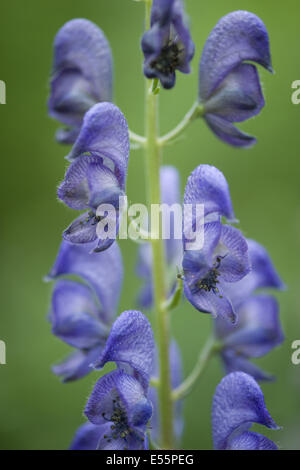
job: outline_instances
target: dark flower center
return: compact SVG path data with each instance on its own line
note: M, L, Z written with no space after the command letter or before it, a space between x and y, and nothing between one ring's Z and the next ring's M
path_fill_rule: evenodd
M111 427L111 431L112 431L110 435L104 435L104 440L105 438L109 444L113 439L115 440L120 438L124 440L126 444L127 438L130 434L136 434L135 432L129 425L126 411L120 402L119 398L113 400L113 412L110 417L106 417L106 413L102 413L102 417L107 421L112 423ZM142 441L145 439L139 437ZM127 450L127 447L124 447L124 450Z
M217 285L219 282L218 277L220 274L218 270L220 266L221 262L221 257L217 257L216 262L213 268L209 270L205 277L196 283L196 288L201 290L202 289L208 292L213 291L214 293L218 293L219 291L217 287Z
M162 74L167 75L172 74L175 70L180 64L180 54L184 51L180 47L178 43L173 40L169 40L167 44L163 46L159 55L151 64L151 67L155 69Z
M91 225L95 225L102 220L103 217L97 216L93 211L89 211L87 216L85 220L80 222L81 225L84 225L86 223L90 223L91 221Z

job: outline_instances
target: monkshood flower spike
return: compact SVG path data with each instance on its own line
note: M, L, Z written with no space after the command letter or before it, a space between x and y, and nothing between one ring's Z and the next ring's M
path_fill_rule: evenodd
M102 251L108 248L114 241L118 232L119 224L119 205L120 197L125 195L126 180L129 154L129 134L126 120L120 110L114 105L110 103L101 103L93 106L86 114L80 133L68 157L72 162L66 173L64 180L58 189L58 196L65 204L74 209L87 211L79 216L65 231L63 235L64 239L72 243L82 244L95 241L94 251ZM98 238L97 231L97 224L107 216L111 218L110 226L116 227L113 235L103 233ZM97 210L100 205L109 205L116 211L102 211L100 215Z
M262 246L253 240L247 240L251 264L251 272L240 281L227 287L228 294L236 309L239 320L237 325L230 325L221 318L217 318L215 322L215 334L220 346L221 357L227 373L235 371L243 371L251 375L257 380L271 380L274 378L263 371L257 366L249 362L249 359L261 357L283 342L284 338L279 316L279 308L277 300L271 295L264 293L254 294L258 290L270 288L280 289L284 287L282 282L272 263L270 256Z
M216 389L213 400L212 411L212 431L214 447L217 450L276 450L277 446L272 441L260 434L249 430L254 422L275 430L279 429L267 410L264 399L263 393L256 381L250 376L242 372L235 372L224 377Z
M113 72L111 50L108 42L102 31L93 23L84 19L75 19L66 23L57 34L54 44L54 59L51 82L51 91L48 106L50 115L64 124L66 128L58 131L56 136L58 141L62 143L71 144L75 141L79 133L85 113L97 102L112 101Z
M229 144L239 147L249 147L256 143L256 139L235 127L233 123L244 121L258 114L264 105L264 99L256 67L248 62L253 62L261 65L272 72L270 50L268 33L262 20L252 13L245 11L235 11L227 15L220 20L210 34L205 45L202 55L199 68L199 100L203 110L205 121L218 138Z
M110 328L116 314L123 278L123 267L121 254L117 243L104 252L97 254L90 254L91 246L87 245L74 245L63 241L54 265L47 279L56 281L53 292L51 310L49 317L52 324L52 333L77 350L61 363L53 367L53 372L67 382L79 379L91 371L91 363L99 359L109 335ZM82 282L66 279L67 276L78 277Z
M204 313L210 313L215 317L220 316L235 324L237 319L236 312L229 295L226 294L226 286L239 281L250 272L250 263L247 242L239 230L231 226L221 224L221 216L234 220L234 215L228 185L222 173L214 167L207 165L200 165L191 175L188 180L185 191L184 200L185 204L204 204L204 218L202 222L204 233L204 240L203 247L198 250L189 250L185 249L183 258L184 290L185 295L195 308ZM193 228L197 222L194 217L188 223ZM184 239L184 247L187 240Z
M145 109L144 136L127 127L127 119L113 102L113 62L109 44L101 29L86 19L71 20L60 29L54 42L54 60L50 86L49 114L65 127L57 132L57 141L73 145L66 157L69 165L57 192L59 200L77 212L77 217L64 232L59 252L48 279L54 281L51 307L48 317L54 336L72 348L72 353L52 370L65 382L76 381L92 371L99 376L83 412L87 420L76 432L70 447L75 450L137 450L156 449L169 450L179 448L184 426L183 403L193 390L213 356L218 354L227 374L217 387L213 400L212 415L213 444L215 449L278 449L273 441L250 429L254 423L278 429L266 408L262 391L256 381L272 378L251 361L267 354L283 341L278 304L269 289L283 289L283 284L266 250L254 240L247 239L234 225L238 223L233 208L228 183L222 172L213 166L201 163L189 176L184 192L183 209L180 191L180 174L174 166L162 166L164 146L173 144L192 122L201 117L219 139L235 147L249 147L256 142L255 138L239 130L235 124L256 116L265 104L257 66L272 72L269 38L265 25L254 13L235 11L220 19L206 41L199 65L198 96L191 108L176 127L161 135L159 125L159 88L173 89L178 71L188 75L195 50L184 9L185 0L137 0L143 5L145 15L144 32L141 42L145 80ZM182 294L197 311L211 315L212 333L198 353L194 366L187 375L183 374L181 352L171 333L173 329L171 311L182 306ZM141 225L138 253L137 275L144 281L138 298L140 307L152 310L155 322L155 342L151 325L142 312L129 308L117 316L123 277L122 257L116 238L128 224L120 224L125 214L132 223L127 229ZM126 188L130 145L144 151L146 173L145 188L150 225L141 221L144 213L141 208L138 220L127 211Z
M187 24L187 19L184 12L183 0L153 0L153 4L151 14L151 28L144 33L141 44L145 59L144 62L144 73L147 78L158 78L165 89L169 89L174 87L176 78L176 69L183 73L190 73L190 62L194 56L195 48Z

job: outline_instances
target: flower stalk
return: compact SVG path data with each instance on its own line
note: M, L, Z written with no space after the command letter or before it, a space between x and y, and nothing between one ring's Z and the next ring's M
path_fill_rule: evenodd
M200 353L196 364L193 370L190 375L186 378L182 384L173 391L172 395L172 399L175 401L185 398L193 389L194 386L204 371L209 362L213 355L219 352L220 346L217 342L213 336L208 339L208 340L204 347Z
M158 393L161 424L161 432L162 448L167 449L171 449L173 445L173 406L172 397L169 352L170 335L169 326L169 316L165 304L167 294L164 246L160 231L161 231L161 222L158 227L153 228L159 235L157 239L151 238L153 265L154 310L155 308L158 342L159 368L160 372ZM146 137L145 153L146 165L146 179L148 186L147 190L149 207L153 204L160 204L161 200L160 183L161 150L158 141L158 95L155 91L156 87L152 80L146 80L145 93L146 116L145 117L146 127L145 131ZM150 27L150 18L152 1L145 3L146 11L146 28Z

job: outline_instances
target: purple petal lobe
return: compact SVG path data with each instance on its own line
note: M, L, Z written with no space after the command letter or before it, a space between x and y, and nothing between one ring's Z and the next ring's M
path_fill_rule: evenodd
M82 19L76 19L68 22L62 27L55 38L54 47L54 60L51 84L51 93L48 105L50 115L69 126L79 128L85 112L94 104L100 101L112 101L112 60L110 48L108 42L100 28L88 20Z
M96 426L89 422L87 422L81 426L77 431L70 447L70 450L96 450L98 445L99 440L104 430L104 426Z
M243 356L233 349L228 348L223 351L221 355L225 370L227 374L234 372L243 372L253 377L257 381L274 381L274 376L262 370L261 368L249 361L247 357Z
M222 224L215 222L205 224L204 229L204 244L202 250L187 250L184 252L184 256L182 264L186 283L192 288L207 275L207 274L213 267L214 260L213 255L221 238L222 228Z
M206 122L209 127L216 135L218 137L225 142L233 146L240 147L248 148L253 146L256 142L255 138L241 131L237 128L229 121L217 115L211 114L206 114L204 118Z
M222 225L222 230L220 242L223 247L222 253L218 253L221 257L221 261L218 270L220 274L220 279L222 276L222 281L229 282L236 282L246 276L250 271L251 267L248 250L248 246L246 241L242 234L239 230L232 226Z
M217 387L213 400L212 413L212 425L214 448L220 450L227 448L232 437L237 436L239 432L245 431L250 428L252 423L256 423L267 426L272 429L279 429L270 415L265 405L263 394L259 386L252 377L242 372L235 372L224 377Z
M71 223L63 233L63 237L65 241L74 244L89 244L97 239L96 228L94 220L94 217L90 217L89 213L87 212L82 214Z
M252 432L245 432L231 440L229 445L228 450L278 450L278 449L274 442L258 433Z
M228 184L222 172L213 166L203 164L198 166L189 177L185 188L184 201L185 204L204 204L204 211L206 215L217 213L225 217L230 220L235 220Z
M219 87L205 103L205 112L208 114L215 114L231 122L240 122L250 118L258 114L264 105L264 99L261 88L258 73L256 67L252 65L243 63L238 65L222 82Z
M204 48L200 63L199 72L200 87L199 90L200 100L205 102L218 87L227 75L240 64L245 61L251 61L260 64L271 71L271 62L268 33L264 24L261 19L254 14L246 11L235 11L223 17L217 24L210 34Z
M121 367L125 366L125 370L128 371L128 366L139 376L145 389L148 388L149 381L153 366L154 350L154 342L152 329L150 324L146 317L141 313L137 311L125 311L117 319L113 325L104 350L100 358L95 364L96 367L102 367L108 362L114 361Z
M59 276L68 275L74 275L78 276L88 283L95 291L99 300L101 309L100 317L102 321L107 324L111 321L116 312L122 285L123 277L123 266L121 252L116 242L109 249L102 253L90 253L94 247L93 244L81 245L76 245L63 241L60 248L56 261L49 275L49 279L54 279Z
M97 209L99 204L110 202L109 196L113 196L113 202L117 197L114 193L120 194L118 180L114 172L103 164L103 159L97 156L91 156L85 155L75 160L70 166L67 171L63 182L58 189L58 196L65 204L74 209L83 210L89 208Z
M97 308L93 300L93 294L90 288L77 282L66 280L59 280L55 285L52 297L52 311L51 318L53 334L72 346L81 349L89 349L103 343L108 333L107 329L99 322Z
M236 284L228 284L225 289L236 308L248 298L256 289L267 288L284 289L284 285L279 276L266 249L254 240L247 239L248 249L251 265L251 272Z
M152 406L145 396L143 387L136 379L120 370L116 370L104 376L97 382L85 408L85 414L92 423L97 425L104 424L111 421L115 428L112 436L117 439L124 439L123 431L135 431L140 448L144 445L141 438L145 433L147 424L152 414ZM122 417L121 422L115 419L116 414Z
M227 331L227 336L223 337L223 341L226 346L236 349L242 354L247 357L260 357L266 354L275 347L282 343L284 338L279 317L279 307L276 299L268 295L259 295L251 297L242 304L238 311L239 321L236 327L231 328L231 331Z
M224 296L222 290L218 287L218 294L212 291L206 291L202 289L194 293L193 294L185 282L184 284L184 293L188 301L199 311L203 313L209 313L216 317L220 316L228 321L233 324L237 322L237 317L232 305L229 299Z
M52 367L53 373L62 378L62 382L68 382L80 379L88 374L93 370L91 365L101 353L103 346L99 346L87 351L80 350L76 351L70 355L62 362Z
M99 103L91 108L85 115L83 125L76 141L68 158L72 160L86 153L103 158L102 162L115 176L119 182L119 186L123 190L125 189L129 152L129 136L127 123L125 117L117 107L110 103Z

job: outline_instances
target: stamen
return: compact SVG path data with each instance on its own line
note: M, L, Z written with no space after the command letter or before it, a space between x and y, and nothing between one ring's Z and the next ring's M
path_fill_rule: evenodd
M220 274L218 270L220 266L222 258L223 257L219 256L216 259L216 263L215 263L213 268L209 270L206 276L199 281L197 282L195 286L197 290L202 289L208 292L212 291L216 294L220 293L219 292L217 285L219 282L218 277ZM219 298L223 298L223 296L219 294Z
M180 64L180 54L185 50L180 47L176 40L170 39L166 45L162 48L159 56L151 63L151 67L155 69L159 72L166 75L172 74Z

